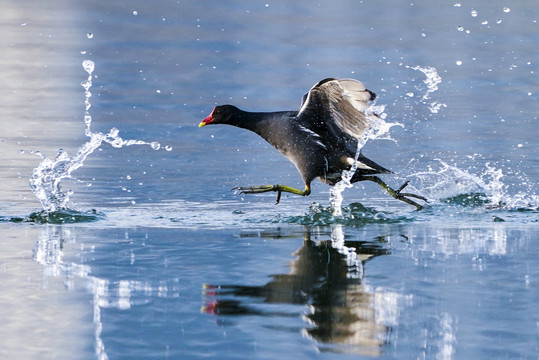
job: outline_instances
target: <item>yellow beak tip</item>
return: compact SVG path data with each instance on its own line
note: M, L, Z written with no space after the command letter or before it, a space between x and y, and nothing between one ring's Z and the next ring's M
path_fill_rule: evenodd
M207 125L205 122L200 122L200 124L198 126L199 128L204 126Z

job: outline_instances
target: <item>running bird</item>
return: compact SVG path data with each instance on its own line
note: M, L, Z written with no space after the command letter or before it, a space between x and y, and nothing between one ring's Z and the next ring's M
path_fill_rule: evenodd
M267 141L293 163L302 177L305 185L304 191L284 185L266 185L250 187L239 187L234 189L246 194L261 193L274 191L278 193L276 203L280 201L281 193L285 192L306 196L311 193L311 182L316 178L331 186L340 181L344 170L350 170L355 163L356 171L351 179L352 183L360 181L374 181L395 198L421 209L423 206L409 198L414 198L427 201L423 196L400 192L407 186L408 181L395 191L374 174L387 174L391 172L361 154L355 159L358 141L370 125L369 118L365 113L370 101L374 100L376 95L365 88L361 82L351 79L343 79L327 78L314 85L304 97L299 111L262 112L248 112L231 105L221 105L214 108L211 114L200 123L199 127L212 124L228 124L255 132Z

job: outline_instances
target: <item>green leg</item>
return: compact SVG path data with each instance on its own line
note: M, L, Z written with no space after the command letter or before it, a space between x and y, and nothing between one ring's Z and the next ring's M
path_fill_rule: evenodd
M381 186L385 190L393 197L398 200L402 201L414 206L420 211L423 207L423 206L414 201L408 198L411 197L416 198L427 202L427 199L425 197L409 193L402 193L401 191L408 185L409 181L405 182L399 189L395 190L390 187L386 183L376 176L362 176L359 181L365 180L374 182Z
M278 193L277 195L276 204L278 204L280 200L282 192L286 192L303 196L308 196L311 191L309 185L306 185L304 191L284 185L280 185L265 185L250 187L237 187L232 190L238 191L242 194L253 194L269 192L273 191Z

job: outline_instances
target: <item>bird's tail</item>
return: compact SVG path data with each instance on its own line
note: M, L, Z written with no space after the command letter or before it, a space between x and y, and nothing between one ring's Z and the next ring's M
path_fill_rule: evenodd
M358 170L356 174L360 175L371 174L389 174L393 172L385 168L371 160L361 154L360 153L357 160Z

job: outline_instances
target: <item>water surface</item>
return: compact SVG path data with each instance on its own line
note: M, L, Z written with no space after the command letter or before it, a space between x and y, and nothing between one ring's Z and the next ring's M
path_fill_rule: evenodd
M164 1L157 4L138 1L119 4L58 1L7 2L0 18L3 73L0 89L0 225L3 235L0 245L1 358L131 359L148 358L302 359L401 358L441 359L506 358L536 359L539 355L538 237L537 78L537 9L533 1L459 3L342 1L320 4L309 2L222 2ZM283 196L280 205L274 205L275 195L241 196L230 190L235 186L281 183L302 188L301 180L293 165L255 135L230 127L196 127L216 104L231 103L250 111L297 110L304 93L316 82L328 76L357 78L378 95L376 106L383 106L387 121L403 124L390 129L391 140L368 141L362 153L396 173L383 178L395 188L410 179L410 190L429 197L429 204L421 211L392 199L374 184L358 184L344 191L342 215L334 217L327 186L317 182L310 197ZM72 160L91 138L84 120L86 100L90 102L91 133L107 135L115 127L120 138L140 141L141 145L125 146L103 140L59 185L69 197L66 210L46 212L28 184L43 157L54 160L61 148ZM85 59L95 62L89 98L81 84L89 75L81 65Z

